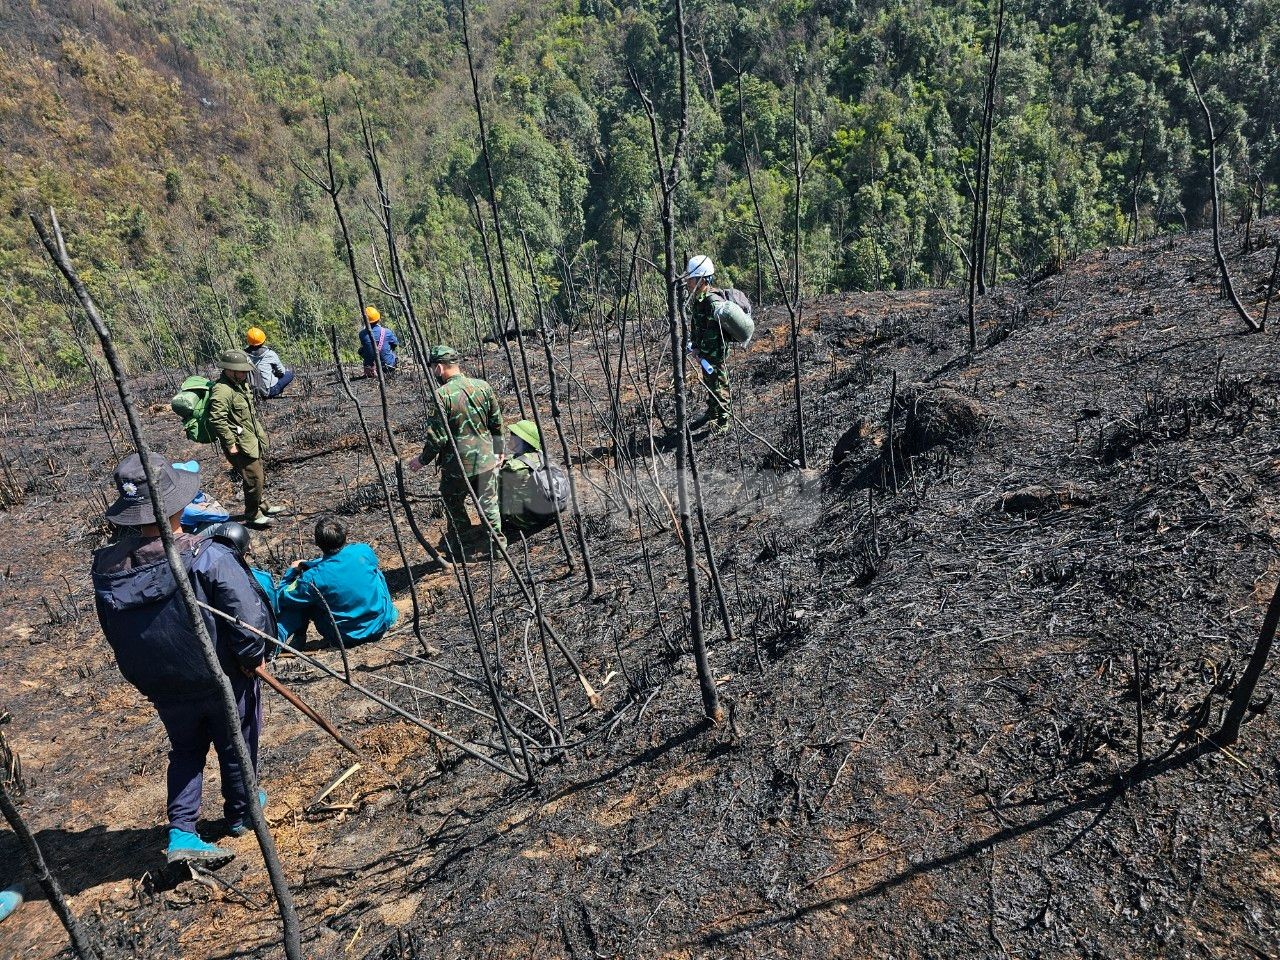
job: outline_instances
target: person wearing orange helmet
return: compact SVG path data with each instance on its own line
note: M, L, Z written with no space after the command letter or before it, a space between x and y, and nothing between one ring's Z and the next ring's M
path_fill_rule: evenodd
M387 327L381 323L381 314L375 306L365 306L364 314L365 323L359 333L359 354L364 364L364 377L369 378L377 377L379 364L387 377L394 376L396 370L398 341L394 333Z
M252 377L255 393L262 400L278 397L294 378L295 372L284 367L278 354L266 345L266 334L260 327L251 327L246 333L246 343L245 352L254 366Z

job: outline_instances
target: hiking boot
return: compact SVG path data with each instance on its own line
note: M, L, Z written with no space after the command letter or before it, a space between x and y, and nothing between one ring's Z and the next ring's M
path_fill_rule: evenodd
M278 505L272 505L262 509L263 514L273 517L286 512L286 508Z
M208 843L193 833L175 828L169 828L169 843L165 853L167 863L196 862L212 867L222 866L234 859L235 853L224 848Z
M245 520L243 525L260 530L270 528L274 522L272 518L265 513L259 513L258 516L251 520Z
M717 419L712 422L710 430L710 435L715 436L724 434L729 431L730 423L727 419Z
M251 823L246 817L227 824L227 833L233 837L239 837L251 832L253 828ZM265 810L268 800L267 794L265 790L260 789L258 793L259 803L260 807Z

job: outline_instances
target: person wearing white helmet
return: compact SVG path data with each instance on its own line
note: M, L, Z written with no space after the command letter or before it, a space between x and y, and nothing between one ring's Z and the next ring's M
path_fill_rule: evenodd
M712 285L716 267L708 255L696 255L689 260L685 274L686 289L690 298L689 314L691 322L692 353L702 369L702 382L707 391L707 408L705 414L690 425L696 428L709 424L714 433L721 433L728 429L731 416L731 391L726 365L728 346L720 326L714 321L713 308L719 295Z

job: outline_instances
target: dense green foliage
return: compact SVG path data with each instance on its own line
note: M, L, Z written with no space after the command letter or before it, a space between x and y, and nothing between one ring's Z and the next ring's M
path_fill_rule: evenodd
M339 146L338 170L365 271L372 277L370 178L358 146L357 107L373 118L419 303L443 336L472 329L464 310L466 272L487 316L488 289L470 195L486 191L456 0L31 0L0 12L0 266L6 305L0 364L13 387L74 377L85 363L25 217L49 202L60 210L75 253L129 344L135 364L195 365L250 324L264 326L289 357L321 357L327 324L354 331L356 311L328 200L290 162L322 163L322 104L331 104ZM690 136L680 202L682 249L709 251L740 286L755 292L758 244L744 163L753 167L766 228L784 256L792 238L793 126L805 175L800 216L804 290L897 288L958 282L993 15L991 5L973 0L762 0L758 3L688 0ZM1280 0L1055 0L1010 3L995 125L991 232L1000 278L1027 275L1091 246L1124 242L1135 229L1141 234L1202 224L1209 208L1204 129L1182 56L1192 62L1221 132L1222 182L1228 217L1266 209L1280 171L1273 75L1280 52ZM547 289L569 304L564 278L605 273L629 252L637 230L652 257L655 212L652 145L629 69L653 98L669 135L678 105L671 5L646 2L492 0L471 13L504 226L513 254L523 229Z

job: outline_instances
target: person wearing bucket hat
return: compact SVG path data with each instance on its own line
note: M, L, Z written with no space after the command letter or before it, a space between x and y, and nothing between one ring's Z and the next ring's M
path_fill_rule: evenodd
M503 530L532 533L547 525L567 505L568 478L558 465L548 463L543 455L541 439L536 423L531 420L521 420L509 426L511 439L499 473Z
M263 463L268 447L267 435L257 412L249 375L254 368L251 359L242 350L228 350L219 354L218 363L223 372L210 391L208 414L209 428L230 464L241 475L244 495L244 523L249 527L264 528L272 524L271 517L281 512L284 508L264 504L265 474Z
M531 420L522 420L510 425L509 430L517 442L511 451L512 456L520 455L530 450L542 453L542 447L539 430L535 422Z
M375 306L365 306L364 311L364 318L366 322L359 333L359 354L364 364L363 374L367 379L376 377L380 360L381 367L388 377L394 377L398 360L397 354L398 340L393 331L381 322L381 314Z
M179 516L200 485L200 473L176 467L153 452L148 459L165 516L156 517L142 460L136 453L124 459L113 473L118 497L105 514L119 534L118 540L94 552L91 570L97 617L123 677L154 705L170 742L167 776L168 844L165 853L169 862L197 861L216 866L231 860L233 852L205 841L197 832L204 768L210 745L215 748L220 764L224 811L229 826L245 821L249 800L226 723L215 676L211 674L182 601L159 534L159 523L168 523L196 598L248 625L229 622L203 611L204 624L236 697L242 733L256 768L261 719L259 689L253 670L264 659L264 644L254 629L275 636L275 617L238 553L223 543L182 532Z
M467 511L468 487L475 492L484 515L502 544L501 517L496 472L501 462L503 446L503 426L499 403L491 386L483 380L463 376L460 367L460 355L453 347L441 344L432 348L427 359L438 384L439 411L433 411L427 425L424 447L419 457L409 463L410 469L415 471L437 459L440 465L440 489L447 521L445 551L455 559L468 547L479 546L478 538L488 541L487 530L473 528ZM451 435L456 442L461 461L454 454Z
M262 400L278 397L294 379L294 371L285 368L278 354L266 344L266 333L260 327L252 327L246 333L246 345L245 352L254 367L252 377L255 393Z

